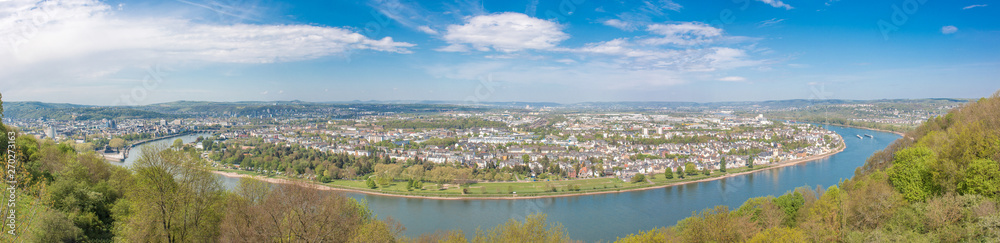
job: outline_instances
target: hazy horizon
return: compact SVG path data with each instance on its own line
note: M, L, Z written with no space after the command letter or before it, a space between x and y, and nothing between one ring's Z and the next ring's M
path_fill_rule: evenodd
M422 103L435 104L471 105L483 103L483 104L496 103L553 103L561 105L569 105L585 103L696 103L701 104L724 103L755 102L774 102L799 100L822 101L838 100L845 101L863 101L898 100L946 99L968 99L972 100L989 96L990 95L979 97L941 97L919 98L894 98L872 99L793 99L771 100L739 100L700 102L692 101L631 101L627 100L617 101L592 101L570 102L532 101L486 101L475 103L457 100L360 100L338 101L316 101L294 100L248 100L226 101L194 100L176 100L146 104L128 105L116 105L121 107L152 105L180 102L202 102L225 103L262 102L294 102L317 103L329 103L333 104L337 103L350 104L377 103L394 104L418 104ZM91 104L60 102L52 102L33 100L11 100L6 102L37 102L51 104L63 104L93 106L113 106L104 104Z

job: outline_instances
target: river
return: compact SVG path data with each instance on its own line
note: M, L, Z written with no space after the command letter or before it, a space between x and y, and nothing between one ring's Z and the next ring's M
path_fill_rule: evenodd
M380 218L392 217L406 227L405 235L412 237L441 230L461 229L468 237L473 237L477 228L485 230L513 219L523 220L526 215L544 213L550 223L560 222L573 239L589 242L600 241L611 241L626 235L659 227L671 226L695 212L718 205L725 205L734 210L749 198L771 195L779 195L802 186L814 187L836 185L839 181L852 177L856 168L863 165L868 157L900 137L896 134L862 129L833 126L823 126L841 135L845 140L847 147L844 151L824 159L717 180L655 189L607 194L538 199L512 200L447 200L419 199L351 193L346 195L367 202L371 210ZM237 178L221 177L226 188L232 188L238 182ZM179 137L186 142L194 141L199 134ZM873 138L858 139L856 135L872 134ZM139 156L130 153L125 165ZM169 145L174 138L154 142Z

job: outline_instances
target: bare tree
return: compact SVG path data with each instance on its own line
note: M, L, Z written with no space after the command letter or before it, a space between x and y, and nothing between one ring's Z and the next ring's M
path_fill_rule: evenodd
M220 183L216 177L205 169L200 159L196 155L152 146L143 146L143 153L133 166L134 173L134 184L127 190L125 199L129 202L128 214L124 216L124 226L118 237L125 241L144 242L211 242L216 240L219 233L218 226L222 216L222 208L225 204L225 195Z
M227 214L222 223L221 242L392 242L403 229L399 224L382 222L374 219L371 213L363 203L336 193L318 190L311 185L302 183L284 184L277 186L259 201L254 200L260 196L260 186L251 182L243 183L241 179L241 184L236 190L236 194L230 202Z

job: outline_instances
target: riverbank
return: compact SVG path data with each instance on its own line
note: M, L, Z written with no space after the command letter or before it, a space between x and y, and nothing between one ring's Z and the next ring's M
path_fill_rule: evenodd
M315 182L296 179L265 177L257 175L244 174L233 172L216 170L212 172L227 177L240 178L249 177L271 183L290 184L307 184L317 189L329 191L337 191L394 197L424 199L447 200L511 200L568 197L617 193L655 189L710 181L733 177L751 173L785 167L826 158L843 151L847 145L842 141L840 148L825 153L792 160L784 161L744 171L713 176L705 178L673 182L662 184L655 184L633 188L613 189L608 189L595 191L569 192L546 195L537 195L519 196L515 194L507 196L493 196L489 195L479 196L472 194L457 194L453 196L413 195L409 195L380 191L321 184ZM498 183L514 183L512 182L495 182Z
M808 123L813 123L825 125L837 126L854 128L861 129L876 131L882 132L891 133L905 137L905 132L900 132L881 129L875 128L866 127L850 125L836 124L827 123L821 122L811 122L805 121Z

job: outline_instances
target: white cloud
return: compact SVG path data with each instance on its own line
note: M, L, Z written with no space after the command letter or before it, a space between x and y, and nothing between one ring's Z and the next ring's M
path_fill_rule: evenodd
M745 82L746 80L746 78L738 76L729 76L725 77L717 79L717 80L721 81L730 82Z
M376 40L346 29L305 25L253 25L249 24L217 25L191 22L185 19L144 17L134 18L116 16L108 6L96 1L82 0L63 0L38 3L25 1L19 6L5 5L0 7L0 12L17 12L0 21L0 40L10 40L0 46L1 64L29 64L80 58L99 57L106 59L118 58L126 63L140 59L156 59L174 61L198 61L224 63L268 63L304 60L345 53L352 50L370 50L403 53L408 53L413 44L393 41L391 36ZM49 20L36 25L31 19L40 15ZM26 28L38 31L19 31Z
M656 1L646 0L638 3L638 6L633 6L633 2L627 1L619 3L624 5L626 4L630 6L621 6L632 10L615 14L615 18L603 21L602 24L628 31L634 31L642 27L653 23L653 18L660 18L668 15L668 10L673 11L678 11L684 7L670 0L662 0ZM598 8L600 12L604 11L603 8Z
M974 4L976 5L971 5L964 7L963 6L963 10L966 10L979 7L984 7L989 6L986 4Z
M133 94L136 87L143 88L146 67L164 65L177 72L237 64L290 62L334 56L346 56L358 50L409 53L413 44L395 41L391 38L370 39L350 29L296 24L220 24L208 21L198 15L187 15L181 17L151 14L131 15L96 0L13 0L0 2L0 86L8 88L13 100L83 101L93 104L110 104L122 94ZM191 95L171 97L167 95L184 86L187 79L168 79L162 84L133 100L137 102L165 101ZM167 9L166 13L201 9L183 4L184 9ZM107 98L107 103L94 100L94 95Z
M584 44L580 47L554 46L541 52L529 52L545 56L537 59L502 59L494 55L488 55L480 61L470 61L457 64L445 63L425 66L426 71L434 77L461 80L473 80L485 74L492 74L495 79L513 87L523 84L547 83L561 85L570 85L576 89L589 90L647 91L651 88L665 87L698 81L712 81L747 82L743 77L718 77L712 73L744 68L761 68L773 61L755 59L747 53L761 54L750 50L757 50L754 44L735 48L736 44L755 41L755 38L726 36L723 30L698 22L678 22L680 23L648 25L647 31L654 37L640 36L626 37ZM465 43L455 43L442 49L468 50L478 47ZM489 49L493 46L482 44L478 46Z
M786 8L784 9L789 10L793 9L793 7L785 3L780 0L755 0L757 1L765 3L771 5L772 7L779 8Z
M664 11L665 10L679 11L683 7L679 4L676 3L671 0L647 1L642 2L641 6L638 7L635 12L641 14L654 15L661 16L665 14Z
M420 26L416 29L427 34L436 35L439 33L437 31L432 29L428 26Z
M765 27L775 25L780 23L784 21L786 19L782 19L772 18L772 19L759 22L757 26L760 27Z
M565 64L570 65L568 64L573 64L577 63L577 61L570 59L558 59L560 60L556 60L556 62Z
M430 19L438 15L427 10L415 3L411 3L398 0L369 0L368 5L385 16L372 16L375 18L369 24L376 25L381 28L367 31L380 31L390 24L389 20L385 20L384 17L387 17L406 27L424 32L421 27L430 25L437 21Z
M657 45L671 44L678 45L689 45L702 44L711 41L711 39L722 35L722 30L699 22L685 22L677 24L655 24L647 26L647 31L661 35L663 37L656 37L643 40L644 44Z
M628 31L633 31L637 29L635 25L628 22L617 19L610 19L603 22L602 22L604 25L609 26L623 30Z
M443 52L466 52L471 51L469 50L471 49L464 45L458 44L453 44L447 46L435 49L435 50Z
M438 50L445 51L464 51L463 47L471 46L474 50L485 51L492 50L506 52L510 52L531 49L547 49L555 47L560 42L569 38L568 34L561 31L563 27L554 22L531 17L521 13L509 12L489 15L483 15L467 18L464 25L449 25L443 39L452 45Z
M950 26L945 26L941 28L941 33L946 34L952 34L957 32L958 30L958 28L954 26L952 26L948 25Z
M660 2L659 0L659 5L666 9L672 10L675 11L679 11L682 7L681 5L674 2L670 0L661 0Z
M642 70L646 69L655 70L671 70L685 72L702 72L751 66L762 65L762 61L750 60L745 50L726 47L711 47L699 49L666 49L650 48L646 46L633 43L627 39L616 39L610 41L588 44L572 51L583 54L594 54L615 57L614 63L618 64L618 68L623 69Z
M668 70L680 72L703 72L761 65L766 62L751 59L745 50L726 46L726 45L755 40L754 38L743 37L725 36L722 29L715 28L699 22L684 22L673 24L656 24L648 26L647 31L663 37L639 38L619 38L607 41L584 44L582 48L568 49L567 51L593 57L610 57L617 68L633 70ZM747 47L753 49L754 44Z
M602 54L611 55L627 55L633 51L626 46L630 45L628 39L621 38L608 41L595 43L590 43L579 49L577 51L588 53Z

